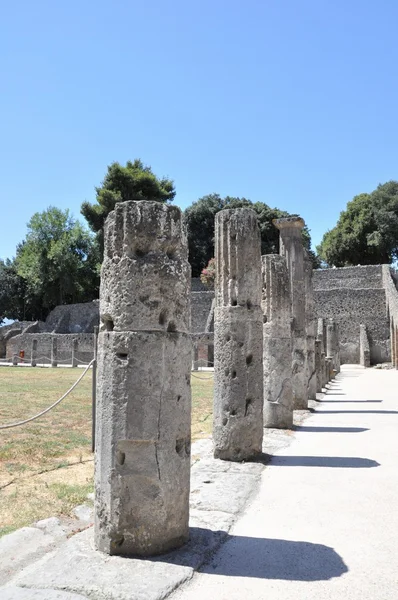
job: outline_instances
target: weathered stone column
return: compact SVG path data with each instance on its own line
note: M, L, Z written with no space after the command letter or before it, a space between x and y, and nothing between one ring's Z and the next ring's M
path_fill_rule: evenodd
M320 367L321 387L324 388L327 382L326 379L326 371L325 360L326 356L325 345L325 332L324 321L322 318L318 318L317 325L317 339L320 343Z
M76 357L78 350L78 340L79 339L75 338L72 343L72 367L77 367L77 355Z
M39 340L35 339L32 341L31 356L31 365L32 367L36 367L37 363L37 349L38 341Z
M320 393L322 392L322 386L323 382L322 377L321 346L321 341L319 340L315 340L315 355L316 377L316 391Z
M261 248L260 233L255 212L250 209L242 208L231 210L223 210L217 213L215 221L216 287L216 303L214 325L214 355L215 367L213 440L214 444L214 457L226 460L240 461L249 459L261 453L263 433L263 369L262 365L263 341L261 299Z
M51 340L51 367L57 367L57 339L56 337L52 337Z
M291 319L291 304L289 278L287 269L286 260L283 256L271 254L262 256L263 296L262 300L263 320L263 358L264 412L264 426L272 428L291 428L293 424L292 356Z
M180 208L156 202L127 202L117 204L106 220L104 261L102 265L100 295L100 331L98 349L95 490L95 541L97 548L110 554L147 556L162 553L180 546L188 540L191 406L190 376L192 355L190 332L190 268L187 258L187 241Z
M290 286L292 302L293 330L293 348L292 361L294 409L308 409L308 380L306 366L306 352L307 348L306 337L305 285L304 278L304 250L302 242L301 231L305 224L301 217L289 217L273 220L273 224L280 230L280 254L286 257L290 281Z
M306 333L306 365L308 385L307 389L308 399L316 400L317 385L316 378L315 355L315 327L314 304L313 284L312 282L313 270L312 263L306 251L304 257L305 294Z
M339 343L336 324L333 319L328 319L327 326L327 355L332 361L332 368L334 372L334 377L339 371Z

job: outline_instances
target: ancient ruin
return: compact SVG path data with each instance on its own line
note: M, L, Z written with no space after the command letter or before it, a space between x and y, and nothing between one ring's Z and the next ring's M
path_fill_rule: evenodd
M301 217L289 217L273 220L273 224L280 230L280 254L286 257L289 275L293 324L293 352L292 365L294 409L306 409L308 405L308 375L306 365L307 346L306 323L305 287L304 266L304 253L301 232L305 224Z
M306 331L306 367L308 384L307 385L307 394L309 399L315 400L317 391L315 356L315 322L314 307L313 284L312 285L313 272L312 263L306 251L304 255L305 298L305 317L306 321L305 325Z
M214 317L214 352L215 356L214 379L214 425L213 430L214 456L225 460L240 461L252 458L262 451L263 425L263 319L261 307L261 252L260 233L255 212L250 209L242 208L231 210L223 210L216 215L215 227L216 281L216 305Z
M157 202L128 202L118 204L107 218L105 230L105 252L101 275L100 306L101 330L99 336L98 360L96 455L95 542L98 549L110 554L147 556L162 553L181 545L188 540L188 518L189 514L191 401L190 382L191 359L190 318L190 266L187 259L187 242L180 209Z
M285 257L278 255L263 255L262 260L263 294L262 302L263 318L263 376L264 398L264 426L274 428L291 428L293 424L292 356L291 315L291 307L289 279Z

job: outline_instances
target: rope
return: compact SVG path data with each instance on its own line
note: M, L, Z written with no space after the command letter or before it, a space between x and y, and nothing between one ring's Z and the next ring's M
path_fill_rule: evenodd
M191 371L191 376L202 380L209 380L213 379L214 376L212 375L209 377L201 377L197 375L196 375L192 372Z
M65 394L49 407L36 415L25 420L10 424L0 425L0 430L16 427L27 423L33 421L42 416L58 405L62 400L68 396L79 383L85 375L91 366L95 362L94 358L87 366L85 370L77 380Z

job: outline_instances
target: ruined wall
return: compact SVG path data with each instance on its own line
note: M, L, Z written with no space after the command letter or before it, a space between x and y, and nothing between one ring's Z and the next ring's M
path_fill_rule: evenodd
M191 316L191 333L201 333L206 331L206 326L215 292L211 291L204 291L194 292L191 292L191 305L192 309Z
M48 316L45 323L41 327L41 331L46 332L51 332L64 334L75 333L93 333L94 327L99 325L99 301L95 300L91 302L57 306Z
M313 278L315 307L315 317L334 318L339 327L340 337L341 362L359 364L360 360L360 324L365 324L368 334L371 364L390 361L390 341L389 324L386 305L386 293L383 284L383 271L381 265L364 266L315 270Z
M78 361L83 363L87 363L91 361L93 357L93 352L94 334L57 334L43 333L37 334L33 333L24 333L14 337L8 341L6 356L7 360L12 360L13 355L19 355L20 351L24 351L26 360L30 362L33 340L38 340L37 353L37 363L48 363L51 356L51 345L53 337L57 339L57 347L58 363L71 364L72 354L73 340L78 338L78 349L75 355Z

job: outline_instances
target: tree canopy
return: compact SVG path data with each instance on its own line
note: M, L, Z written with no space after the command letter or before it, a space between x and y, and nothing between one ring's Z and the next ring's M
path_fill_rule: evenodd
M173 181L165 178L158 178L152 171L151 167L145 166L140 159L136 159L132 162L128 160L125 167L115 161L107 169L107 173L101 185L96 188L96 203L84 202L81 207L81 212L86 219L91 229L101 235L106 218L114 208L116 203L131 200L149 200L163 202L172 202L175 196L175 190Z
M193 277L199 277L202 270L214 255L214 221L216 213L223 209L227 209L247 207L252 208L257 213L261 235L261 254L279 253L279 230L271 223L273 219L291 216L285 211L275 208L270 208L267 204L260 202L253 203L249 199L228 196L223 198L218 194L210 194L201 198L186 209L184 213L188 232L189 260L192 267L192 273ZM311 241L309 232L306 227L303 231L303 242L316 266L315 254L310 250Z
M9 260L0 264L0 278L3 288L0 298L0 319L8 318L21 319L44 319L56 305L61 304L90 301L98 297L99 279L99 255L98 246L92 235L70 215L68 210L64 211L50 206L46 211L34 214L28 224L28 232L26 238L17 248L15 261Z
M317 250L320 257L327 265L338 267L361 264L361 265L390 263L398 258L398 181L390 181L384 184L380 184L372 193L363 193L354 197L347 205L346 210L341 212L336 226L325 234Z

